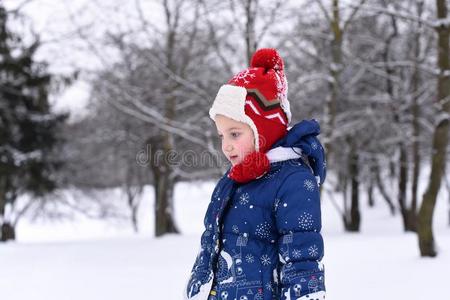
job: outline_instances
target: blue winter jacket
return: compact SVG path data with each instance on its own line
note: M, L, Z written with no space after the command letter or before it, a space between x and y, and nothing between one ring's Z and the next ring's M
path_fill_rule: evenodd
M316 136L320 133L319 123L313 120L299 122L289 130L286 136L275 143L267 154L271 163L270 171L259 179L243 184L238 184L227 177L229 169L215 187L204 220L205 229L201 237L201 246L191 273L185 292L185 299L218 300L325 299L324 268L321 262L324 249L321 233L321 218L319 186L325 180L326 166L323 148Z

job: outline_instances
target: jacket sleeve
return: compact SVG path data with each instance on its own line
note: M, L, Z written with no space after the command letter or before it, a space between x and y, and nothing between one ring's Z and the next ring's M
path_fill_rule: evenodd
M204 219L204 230L200 239L200 246L188 280L185 286L184 295L183 299L206 299L209 292L209 288L212 283L212 271L210 268L210 262L212 251L214 251L213 238L213 226L212 213L214 209L214 205L215 201L218 196L219 189L217 185L214 191L213 190L212 198L207 209Z
M295 299L325 299L324 268L321 262L324 250L323 240L320 232L321 226L320 194L317 180L309 170L302 169L288 175L282 183L277 193L274 210L279 237L278 242L278 251L280 263L280 300Z

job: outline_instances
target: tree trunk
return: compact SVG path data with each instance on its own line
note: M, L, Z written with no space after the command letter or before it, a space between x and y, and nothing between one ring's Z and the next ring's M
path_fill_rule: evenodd
M359 199L359 167L358 163L359 157L356 147L351 139L351 148L349 162L349 171L351 182L351 201L350 214L345 220L345 230L353 232L359 232L360 228L360 222Z
M0 229L0 241L4 241L3 238L3 225L5 222L5 218L4 213L5 215L6 199L6 177L0 175Z
M447 175L444 175L445 179L444 179L446 184L447 192L447 197L449 206L448 215L448 224L450 227L450 184L446 176Z
M125 182L124 189L126 193L128 205L130 209L132 226L135 233L139 232L138 217L138 212L140 201L139 197L141 196L143 187L142 188L141 180L132 180L139 177L139 172L134 170L131 164L128 164L126 171L125 178Z
M405 232L412 231L416 231L416 225L415 210L408 208L406 201L406 194L408 174L408 165L407 150L404 144L400 142L399 148L400 152L399 173L399 178L398 187L399 191L398 196L398 201L403 221L404 230Z
M137 208L133 208L132 211L132 217L131 215L133 229L135 233L138 233L139 232L139 228L137 216L137 212L138 212Z
M255 25L256 19L257 4L258 5L257 1L253 0L246 0L245 3L246 18L247 18L245 26L246 26L245 31L245 39L247 55L248 66L250 66L251 58L256 50L257 46L256 33Z
M3 242L5 242L9 240L15 240L16 237L15 232L15 228L8 222L6 222L1 225L1 237L0 241Z
M160 135L153 140L153 144L157 150L152 155L152 160L151 164L153 172L155 195L155 236L159 237L167 233L179 233L174 221L173 194L174 185L173 168L168 161L170 153L174 150L174 135L168 132L161 132ZM176 63L175 50L178 32L179 20L181 9L181 5L177 5L176 9L176 13L172 14L167 2L165 2L166 14L166 19L168 30L166 41L165 49L166 67L176 75L179 71L179 67ZM175 107L177 99L173 92L179 88L179 83L173 81L169 75L166 75L166 79L163 88L165 97L163 97L164 105L164 117L171 121L176 119Z
M418 218L418 231L419 245L421 256L435 257L437 255L432 228L433 214L437 195L439 191L443 175L445 174L446 158L446 150L448 142L449 126L448 114L450 114L450 85L449 32L449 25L445 21L447 17L447 5L445 0L436 0L437 12L438 21L442 21L442 25L436 28L438 35L438 66L440 73L438 78L437 95L437 99L441 104L442 109L439 115L433 136L431 170L428 186L424 195Z
M9 219L5 218L5 210L7 202L6 202L7 180L6 176L0 176L0 242L4 242L10 240L15 240L16 236L15 231L14 224L11 224Z
M348 215L348 179L347 174L341 171L338 171L339 177L338 175L338 180L337 191L338 191L342 192L343 196L343 210L342 217L344 225L344 230L346 227Z
M169 173L160 168L160 169L155 172L154 180L155 192L155 236L158 237L168 233L179 233L174 221L173 198L173 192L174 184L170 178Z
M396 165L394 160L390 160L389 163L389 177L392 181L395 180L396 176Z
M413 93L412 102L413 100L412 109L412 128L413 134L412 155L413 171L412 175L411 196L412 194L411 205L409 212L410 216L409 220L412 224L409 225L417 232L417 200L418 184L420 172L420 142L419 144L420 136L420 125L419 121L420 115L420 107L418 101L418 94L420 78L419 64L420 48L420 29L415 36L414 65L412 80L412 95ZM417 7L418 17L421 18L423 10L423 2L417 1ZM422 25L420 22L418 25L419 29Z
M407 228L409 229L405 231L417 232L417 210L416 210L417 208L410 207L407 211L406 225L406 229Z
M340 77L343 66L343 56L342 51L343 33L340 22L341 23L339 7L339 0L332 0L332 17L330 25L332 36L331 46L332 56L332 64L329 68L330 75L333 79L329 84L330 95L326 97L324 126L325 140L326 159L329 163L333 151L332 147L337 109L337 105L340 95Z
M368 190L367 188L368 199L368 203L369 207L374 207L375 205L374 206L373 191L373 184L372 179L369 183Z
M169 133L164 133L159 140L153 140L154 145L159 150L152 152L152 158L151 165L153 173L155 194L155 236L161 236L167 233L180 233L174 221L173 195L174 183L172 166L168 163L168 154L172 146L171 137Z
M368 181L369 183L367 191L368 197L368 203L369 207L374 207L375 205L375 201L373 195L374 186L376 181L376 169L377 162L375 157L371 157L370 161L369 162L369 177Z
M413 167L412 179L411 192L412 197L411 200L411 205L409 211L411 224L409 225L413 231L417 231L417 201L418 185L420 172L420 168L419 135L420 135L419 128L419 118L418 113L419 107L417 103L417 99L415 99L413 106L413 147L412 151L413 159L412 157Z
M392 216L396 215L395 214L395 207L390 197L386 191L386 190L382 181L381 178L379 167L378 165L375 165L375 180L378 188L389 208Z
M136 197L140 195L140 192L134 191L132 186L127 186L126 188L125 186L127 197L128 203L130 210L131 216L131 220L134 232L138 232L139 231L138 218L138 210L139 206L136 202Z
M437 195L439 191L443 174L445 170L446 159L445 156L448 139L449 120L443 120L438 125L435 130L433 138L433 152L431 172L427 189L423 197L422 204L419 211L418 220L418 229L419 245L421 256L435 257L437 254L435 247L434 239L432 229L433 214L435 206Z
M387 94L390 96L391 103L391 107L393 114L393 118L395 123L399 124L400 122L399 114L395 105L399 102L397 90L394 89L395 85L392 78L395 74L395 69L390 66L389 62L391 59L391 48L390 48L393 41L398 35L398 30L396 18L392 15L391 18L392 32L388 36L385 42L384 49L382 55L385 63L386 81L386 86L385 86ZM396 161L390 159L389 164L389 175L391 179L391 182L394 182L394 178L396 177L396 170L397 168Z

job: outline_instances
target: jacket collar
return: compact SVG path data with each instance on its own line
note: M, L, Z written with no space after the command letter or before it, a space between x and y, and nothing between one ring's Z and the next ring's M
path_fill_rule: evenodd
M324 181L326 176L326 161L324 148L316 136L320 134L320 126L318 122L314 120L304 120L296 124L288 130L287 134L272 145L271 149L266 153L270 162L281 161L299 157L303 155L306 156L315 176L319 178L321 185Z
M280 147L273 148L266 153L270 163L272 163L293 159L297 159L301 157L302 152L301 148L295 147L284 147L278 146Z

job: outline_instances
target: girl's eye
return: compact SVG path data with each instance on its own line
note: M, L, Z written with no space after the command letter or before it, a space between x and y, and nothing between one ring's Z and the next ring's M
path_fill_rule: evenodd
M241 133L231 133L232 137L237 138L240 134Z

